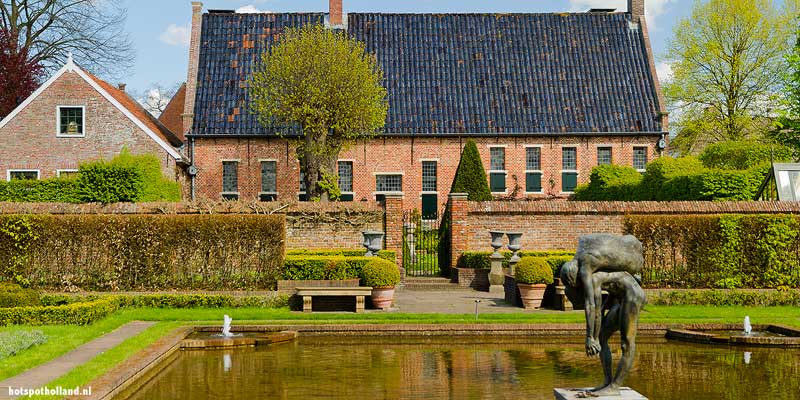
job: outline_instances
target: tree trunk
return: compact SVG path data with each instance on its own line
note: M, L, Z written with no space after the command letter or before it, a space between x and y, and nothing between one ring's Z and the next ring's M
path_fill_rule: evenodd
M315 134L307 132L302 143L297 146L297 153L302 169L305 173L306 194L309 201L319 199L319 201L330 201L328 192L322 189L318 184L325 173L329 174L338 175L338 156L341 149L341 145L340 141L326 134Z

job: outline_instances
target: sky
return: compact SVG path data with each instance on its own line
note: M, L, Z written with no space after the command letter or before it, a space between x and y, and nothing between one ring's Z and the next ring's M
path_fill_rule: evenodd
M186 80L188 59L188 50L191 16L191 0L123 0L128 9L126 28L132 38L136 54L133 68L124 76L114 78L127 85L132 91L141 92L156 84L169 87ZM507 13L516 12L583 12L591 8L615 8L619 11L627 10L627 0L535 0L531 1L513 0L398 0L391 1L374 0L343 0L344 12L452 12L456 13L487 12ZM651 42L656 59L657 72L662 80L669 74L669 68L663 60L667 44L672 36L673 26L681 19L690 15L693 0L645 0L646 13ZM211 9L225 9L245 11L300 12L327 12L328 0L208 0L204 2L204 11Z

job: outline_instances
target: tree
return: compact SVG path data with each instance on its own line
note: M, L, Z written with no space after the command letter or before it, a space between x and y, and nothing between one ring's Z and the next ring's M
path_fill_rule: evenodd
M0 27L0 119L4 118L18 105L34 92L38 86L38 82L43 73L41 65L28 59L26 50L18 48L17 42L13 40L14 34Z
M339 152L350 143L358 139L371 137L384 125L388 109L387 90L381 85L383 74L374 55L367 53L364 44L348 37L343 32L326 29L320 25L308 25L302 28L287 30L269 52L265 52L250 81L251 106L262 124L269 126L300 127L299 137L281 133L285 137L293 140L301 168L304 173L308 198L328 200L331 193L338 193L337 161Z
M785 75L784 98L784 107L779 118L776 122L774 128L769 132L769 137L776 142L794 149L794 154L796 159L800 154L800 22L798 26L796 33L796 42L791 53L787 55L786 59L789 65L788 73Z
M470 139L466 143L461 155L461 157L454 179L450 193L467 193L469 201L489 201L493 200L488 184L487 177L476 145L474 141Z
M729 140L738 140L762 133L769 124L764 121L777 105L777 96L781 83L781 72L785 65L784 57L790 46L791 29L790 21L796 14L797 0L785 0L783 9L778 9L771 0L710 0L704 3L696 2L691 16L676 25L673 39L668 46L668 58L673 71L673 78L665 84L665 94L672 109L682 115L676 124L679 129L677 142L699 143L710 143Z
M12 33L12 40L18 43L19 50L27 52L29 62L38 63L50 71L63 65L68 53L72 53L82 66L97 73L119 73L132 65L133 58L131 42L123 30L126 17L126 10L120 6L121 0L1 0L0 5L0 27Z
M132 93L132 97L136 99L142 106L146 110L157 118L161 115L173 97L182 85L182 82L166 87L156 83L143 91Z

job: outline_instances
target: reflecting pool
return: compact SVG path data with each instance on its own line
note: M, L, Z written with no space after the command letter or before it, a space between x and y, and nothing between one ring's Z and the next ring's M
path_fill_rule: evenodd
M255 348L224 350L200 350L182 351L151 380L135 391L132 399L462 399L553 399L553 387L590 387L603 381L598 360L585 357L581 337L559 338L502 338L350 337L341 337L302 337L295 342ZM800 389L800 349L715 346L669 341L645 337L639 339L635 369L625 383L651 399L751 399L762 398L796 400Z

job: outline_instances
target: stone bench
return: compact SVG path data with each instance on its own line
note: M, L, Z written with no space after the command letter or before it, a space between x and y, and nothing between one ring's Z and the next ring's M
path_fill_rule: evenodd
M344 297L353 295L356 299L356 313L364 312L365 306L365 297L371 295L372 287L295 287L296 295L303 298L303 312L312 312L312 297L335 296Z

